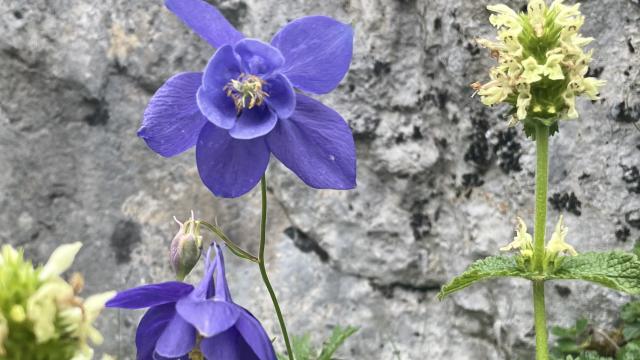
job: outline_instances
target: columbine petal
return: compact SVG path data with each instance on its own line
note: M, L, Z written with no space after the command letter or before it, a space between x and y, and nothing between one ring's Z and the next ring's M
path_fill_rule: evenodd
M228 132L211 124L206 124L202 131L196 147L196 160L199 173L203 182L215 195L225 197L238 197L250 191L258 182L267 168L270 154L263 138L248 140L238 140L231 137Z
M243 338L260 360L275 360L276 358L275 351L267 333L257 319L256 319L248 312L244 312L239 318L236 324L236 328Z
M197 101L199 108L209 121L219 127L225 129L230 129L235 126L237 117L237 111L232 99L226 95L222 89L216 90L206 90L202 86L197 93Z
M214 286L213 275L217 267L218 257L212 263L210 260L210 254L213 246L210 246L207 252L205 259L205 270L203 276L201 280L189 296L193 301L201 300L205 300L212 296L214 292Z
M281 71L291 82L294 86L308 92L321 94L330 92L338 85L347 72L351 61L353 48L353 29L348 25L337 21L331 18L322 16L310 16L295 20L283 27L273 38L272 45L279 49L284 56L285 63Z
M249 345L245 341L239 332L234 328L232 328L214 337L203 339L201 345L201 350L207 359L243 360L265 360L256 356Z
M165 5L189 27L201 37L214 47L218 48L228 44L234 44L245 37L233 27L216 8L201 0L166 0Z
M243 309L232 303L210 300L195 300L191 298L184 298L176 303L176 310L181 317L196 328L203 336L208 337L214 336L230 328L235 324Z
M234 48L236 53L240 58L242 66L246 73L263 76L271 73L282 66L284 62L284 58L280 51L272 46L259 40L251 39L243 39L236 44Z
M232 79L238 78L242 71L239 61L231 46L224 46L216 51L216 52L209 61L205 68L202 86L207 90L215 89L220 90Z
M221 248L216 242L215 246L216 250L216 269L215 294L216 299L231 302L232 300L226 278L224 260L223 253Z
M175 314L168 324L157 342L155 349L156 353L164 357L171 358L178 358L188 354L194 347L196 340L196 332L194 327L186 321L180 316L180 315Z
M193 286L180 282L167 282L163 283L146 285L120 292L112 299L106 303L106 307L113 307L131 309L139 309L168 303L175 302L182 297L188 294L193 290Z
M355 146L352 134L349 127L338 113L317 101L298 93L296 109L292 116L288 119L279 121L277 127L266 137L270 149L281 162L295 173L308 185L315 188L348 189L354 188L356 184L356 161Z
M229 129L229 135L236 139L245 140L257 138L267 134L273 130L278 120L277 115L267 106L261 106L255 107L252 109L244 109L238 118L233 128Z
M195 145L199 132L207 121L198 108L195 95L202 82L202 73L182 73L172 77L155 93L145 111L141 128L137 131L139 135L153 151L164 157L170 157L181 153Z
M264 90L269 96L265 99L270 108L276 112L279 118L284 119L288 118L294 111L296 103L296 95L290 82L285 76L279 74L267 80Z
M146 312L140 321L136 333L137 360L154 360L153 356L156 344L166 327L176 313L175 310L175 305L172 303L151 308Z

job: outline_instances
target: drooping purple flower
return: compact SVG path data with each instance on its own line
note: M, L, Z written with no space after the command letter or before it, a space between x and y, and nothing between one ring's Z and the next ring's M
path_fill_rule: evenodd
M189 353L196 349L198 334L201 338L199 349L206 359L247 360L275 360L276 356L270 339L258 320L244 308L232 302L225 275L223 254L220 246L216 245L216 257L212 263L209 256L211 247L205 259L205 275L197 287L181 282L167 282L158 284L146 285L120 292L105 305L109 307L132 309L149 308L139 323L136 334L137 360L173 359L189 360ZM214 273L216 278L213 282Z
M143 123L138 133L152 150L165 157L175 156L196 145L196 165L203 183L217 196L238 197L250 191L262 177L272 154L310 186L315 188L348 189L355 187L356 169L355 147L350 128L338 113L302 93L326 94L337 86L348 70L352 55L353 32L350 26L325 16L309 16L290 22L275 35L270 44L258 40L245 38L212 6L201 0L166 0L166 6L199 35L217 49L202 73L181 73L171 78L156 92L145 111Z

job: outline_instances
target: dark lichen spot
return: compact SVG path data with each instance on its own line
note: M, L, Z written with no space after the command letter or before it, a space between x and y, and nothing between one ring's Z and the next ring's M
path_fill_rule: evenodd
M476 43L469 42L465 47L468 52L473 56L474 56L478 55L481 51L480 47L475 44Z
M16 9L13 13L13 15L16 19L20 19L19 20L23 18L23 16L22 12L21 12L17 10Z
M489 143L486 134L489 129L489 123L485 120L482 119L478 120L472 120L473 128L473 132L466 138L471 142L464 155L464 160L473 164L482 170L486 170L491 164L492 155Z
M329 261L329 254L320 246L318 242L300 229L293 226L291 226L284 230L285 235L291 239L296 247L303 252L308 253L312 252L316 254L321 261L325 263Z
M395 143L397 144L401 144L405 142L407 142L406 141L405 137L403 133L399 133L396 137L395 139Z
M411 214L410 225L413 231L414 239L417 241L422 239L431 232L432 224L428 214L425 213L425 209L427 202L426 200L418 200L413 203L410 210L412 215Z
M83 119L88 125L93 126L103 126L107 124L110 116L106 102L102 100L94 98L85 99L85 103L92 111Z
M628 39L627 43L629 51L632 53L635 53L635 48L632 43L632 39Z
M559 285L555 285L554 288L560 297L565 298L569 297L571 294L571 289L567 287Z
M581 215L581 203L576 196L574 192L569 193L565 192L563 193L556 193L552 195L549 199L551 206L556 210L561 212L563 211L567 211L579 216Z
M623 175L622 180L628 184L627 190L632 193L640 194L640 170L636 166L632 166L628 167L621 164L621 167L623 171Z
M449 95L447 91L447 90L442 89L444 90L439 90L436 95L437 97L437 102L439 109L443 110L446 106L447 103L449 99Z
M348 86L348 90L351 94L352 93L354 92L356 87L355 84L351 83Z
M513 128L509 128L497 133L497 142L493 149L496 154L498 159L498 165L502 171L506 173L522 171L520 160L522 153L522 149L520 144L517 140L517 131Z
M419 140L423 139L423 136L421 131L419 127L414 125L413 130L411 137L414 140Z
M640 209L636 209L628 212L625 215L625 219L628 224L632 227L637 228L635 229L640 229Z
M625 102L621 102L612 108L611 114L616 122L629 124L637 122L640 120L640 103L634 106L628 106Z
M442 21L440 17L436 17L434 21L434 30L438 31L441 30L442 26Z
M121 220L116 223L110 239L110 245L114 253L118 264L129 262L131 259L131 253L136 244L141 243L141 228L139 224L130 220Z
M590 178L591 176L592 175L585 172L583 172L578 178L578 180L585 180Z
M630 229L626 226L622 226L617 229L616 228L615 234L616 240L620 242L626 242L628 239L630 235Z
M483 181L479 174L475 173L469 173L467 174L462 175L462 185L467 188L478 187L482 186L484 183L484 179Z
M588 70L586 77L592 77L599 78L602 73L603 73L604 69L604 67L590 67Z
M374 64L374 66L373 71L375 76L380 77L380 76L389 74L391 70L391 63L387 62L378 61L376 60Z

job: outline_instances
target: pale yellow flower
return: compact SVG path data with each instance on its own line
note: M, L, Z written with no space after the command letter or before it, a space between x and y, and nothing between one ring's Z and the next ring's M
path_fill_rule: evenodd
M79 242L69 244L65 244L60 246L54 250L49 259L43 268L39 276L40 280L45 280L54 276L58 276L68 269L72 264L77 254L82 246L83 245Z
M549 256L555 256L559 254L565 253L572 256L576 256L578 254L572 246L565 242L565 239L568 232L568 228L564 225L563 220L563 216L561 215L550 240L546 247L546 251Z

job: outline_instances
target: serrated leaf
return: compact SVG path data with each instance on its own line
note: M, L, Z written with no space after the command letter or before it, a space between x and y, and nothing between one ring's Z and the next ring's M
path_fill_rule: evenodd
M442 287L437 299L441 300L450 294L465 288L479 281L500 277L516 277L531 278L531 274L519 266L514 256L494 256L479 260L471 264L464 273L456 277L450 282Z
M640 262L635 254L616 251L611 252L589 253L583 253L576 256L565 257L559 267L551 274L545 276L546 280L563 279L569 279L590 281L613 289L631 294L640 294Z
M324 345L318 360L330 360L333 355L342 344L351 336L358 331L358 328L349 326L345 328L339 327L341 326L336 326L333 331L330 337Z

